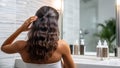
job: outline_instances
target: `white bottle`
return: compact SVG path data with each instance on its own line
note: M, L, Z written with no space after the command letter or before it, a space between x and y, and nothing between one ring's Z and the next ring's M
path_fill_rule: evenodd
M74 45L74 55L78 55L78 52L79 44L77 39Z
M104 40L103 45L102 53L104 58L107 58L109 55L109 50L108 45L106 40Z
M97 57L102 57L102 44L100 39L98 42L98 44L96 48L97 53Z

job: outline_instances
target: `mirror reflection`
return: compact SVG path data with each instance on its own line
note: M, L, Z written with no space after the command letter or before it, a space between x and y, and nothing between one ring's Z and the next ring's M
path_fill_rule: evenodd
M102 43L104 42L105 39L107 42L108 43L108 46L111 53L113 53L114 52L114 49L116 47L116 11L115 11L115 0L80 0L80 2L76 2L76 3L74 3L74 5L70 5L70 4L68 4L65 2L64 8L65 7L65 10L64 13L65 15L63 16L63 39L67 40L69 44L75 45L76 44L76 40L78 40L79 42L78 43L80 44L80 39L82 39L83 38L84 39L84 44L85 44L86 48L85 50L86 50L86 52L96 52L96 47L98 45L98 41L101 40ZM76 8L72 8L71 10L69 7L76 7ZM71 13L70 15L72 16L68 16L70 12ZM68 7L68 5L70 6ZM104 27L106 27L106 29ZM111 30L110 32L109 30ZM109 24L107 25L107 24ZM67 15L68 14L68 15ZM68 17L67 17L68 16Z

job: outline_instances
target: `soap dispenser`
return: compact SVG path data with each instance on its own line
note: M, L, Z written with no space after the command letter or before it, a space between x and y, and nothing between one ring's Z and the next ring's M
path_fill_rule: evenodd
M77 39L74 45L74 55L78 55L78 52L79 44Z
M108 45L106 40L104 40L103 45L102 53L104 58L107 58L109 54L109 50Z
M100 39L98 42L97 48L96 46L97 57L102 57L102 43Z
M80 55L84 55L85 51L85 46L84 39L81 39L80 48Z

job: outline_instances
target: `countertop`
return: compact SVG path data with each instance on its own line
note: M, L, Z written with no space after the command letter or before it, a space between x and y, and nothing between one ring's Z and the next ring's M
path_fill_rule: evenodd
M120 67L120 58L116 57L114 57L102 58L102 59L99 57L88 55L83 55L85 56L81 55L72 55L73 59L76 64L84 64L95 65L108 66L115 66Z

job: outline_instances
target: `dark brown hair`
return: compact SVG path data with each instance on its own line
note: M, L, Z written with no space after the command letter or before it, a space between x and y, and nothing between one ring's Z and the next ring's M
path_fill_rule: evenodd
M52 54L56 49L58 45L57 41L59 40L59 34L58 23L59 13L53 8L48 6L44 6L42 7L36 12L36 16L39 18L34 22L33 23L31 27L31 29L28 34L27 46L27 50L29 54L31 60L35 60L44 61L48 59L48 58L52 56Z

